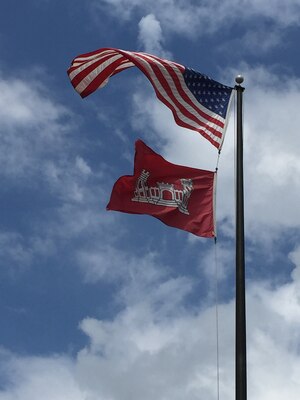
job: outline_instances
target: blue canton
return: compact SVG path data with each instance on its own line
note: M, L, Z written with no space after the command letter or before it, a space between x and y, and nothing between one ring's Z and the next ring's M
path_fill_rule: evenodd
M198 101L202 105L212 111L219 115L225 119L230 98L232 90L232 88L224 85L214 80L207 76L200 73L189 68L186 68L183 75L185 82L187 86Z

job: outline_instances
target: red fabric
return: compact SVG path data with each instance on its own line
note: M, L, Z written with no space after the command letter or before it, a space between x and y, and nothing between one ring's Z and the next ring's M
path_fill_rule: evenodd
M120 177L114 185L107 209L135 214L147 214L157 218L167 225L181 229L203 237L215 237L214 218L214 188L215 172L203 170L172 164L156 153L139 139L135 145L134 175ZM141 184L142 170L144 173L144 180ZM136 193L138 181L140 190ZM184 205L181 199L185 198ZM161 204L166 202L170 205Z

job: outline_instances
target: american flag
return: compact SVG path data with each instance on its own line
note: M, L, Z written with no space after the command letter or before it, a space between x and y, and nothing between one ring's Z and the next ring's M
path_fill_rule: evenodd
M74 88L83 98L91 94L97 89L106 85L110 77L128 68L136 66L144 73L151 83L159 100L163 102L172 112L175 120L178 125L198 132L211 142L214 146L220 149L223 141L226 127L226 117L228 113L229 105L233 92L233 88L224 85L194 70L172 61L167 60L142 52L134 52L111 48L103 48L92 52L80 55L73 60L67 72Z

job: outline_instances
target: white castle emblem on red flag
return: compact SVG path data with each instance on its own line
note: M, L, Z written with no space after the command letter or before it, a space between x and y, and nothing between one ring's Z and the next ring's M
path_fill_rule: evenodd
M173 207L177 207L179 211L185 214L189 215L188 208L188 202L190 197L193 190L193 184L191 179L186 179L184 178L180 179L182 186L182 190L174 188L174 184L172 184L161 182L156 182L157 186L148 187L147 182L150 172L143 170L137 180L133 198L131 200L133 201L158 205Z

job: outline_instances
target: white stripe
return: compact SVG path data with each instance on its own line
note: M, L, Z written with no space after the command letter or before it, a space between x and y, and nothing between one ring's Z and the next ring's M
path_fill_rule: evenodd
M154 85L158 91L165 100L173 106L179 119L180 120L188 125L193 128L202 130L215 141L219 143L221 139L213 134L213 133L209 131L184 115L169 97L165 90L162 86L159 81L156 77L151 68L149 68L149 64L143 59L137 56L136 56L139 60L144 66L147 70L153 81ZM222 131L220 127L217 126L212 123L209 123L204 119L206 125L210 126L217 130L222 136ZM186 105L185 108L190 108L192 113L199 119L200 119L198 115L195 115L195 110L191 108L191 106ZM178 96L174 94L179 102ZM180 99L182 99L180 95Z
M92 60L99 57L100 56L102 56L110 54L114 54L117 52L113 49L106 49L108 50L103 50L98 52L98 53L88 56L84 57L80 56L76 57L73 61L73 63L81 63L86 62L90 60Z
M81 65L77 67L76 70L72 71L69 75L70 79L73 80L79 73L83 71L90 66L100 61L104 58L107 58L107 55L100 55L102 56L97 56L99 57L83 64L79 64ZM118 55L116 56L119 58L122 56ZM110 58L106 60L108 60L112 59ZM106 61L103 63L104 65Z
M183 107L200 121L211 127L215 129L222 134L222 128L217 125L213 122L208 120L204 117L197 113L197 112L190 104L185 101L179 93L171 76L165 67L161 64L160 64L158 60L154 60L150 57L146 57L148 58L157 65L161 72L163 76L169 75L171 79L167 79L168 84L171 88L171 90L176 98ZM182 74L180 70L178 72L178 68L170 65L173 70L176 74L179 79L180 83L182 89L189 98L196 108L197 109L214 118L224 123L224 119L213 112L209 110L202 106L192 94L186 85Z
M159 61L157 62L163 61L167 63L173 70L176 74L180 82L182 88L186 93L189 98L194 105L203 112L212 117L218 120L224 124L225 123L225 119L221 116L213 111L208 109L205 107L200 103L198 101L192 93L188 88L183 77L183 75L179 68L181 68L185 69L186 68L182 65L168 60L162 59L159 58L147 53L134 53L137 54L142 54L148 56L148 58L152 60L153 61Z
M106 56L102 55L100 57L100 55L95 58L89 61L89 62L87 61L83 63L78 63L78 64L77 68L70 73L69 76L71 80L74 79L74 78L77 74L81 72L88 67L93 64L104 58L107 58L107 54ZM75 62L74 65L73 63L71 67L73 67L75 66Z
M178 69L182 68L184 71L185 67L181 64L177 63L176 62L165 59L160 58L151 54L142 52L132 52L132 54L140 55L144 55L149 57L150 58L154 60L156 60L160 62L165 62L169 65L170 65L180 68Z
M123 63L119 66L116 68L116 72L117 71L121 72L122 69L125 69L130 67L134 67L136 65L130 61L125 61L127 62L123 61L125 62Z
M96 61L108 56L109 55L111 55L118 54L114 51L105 51L101 52L100 52L97 54L96 55L84 58L75 58L72 63L70 68L78 67L84 65L89 62L96 62ZM83 61L80 61L81 60Z
M102 72L115 61L119 59L124 56L118 54L108 59L108 60L102 63L83 78L79 84L75 87L75 90L80 93L82 93L91 82Z
M179 119L187 124L191 127L205 131L207 135L217 142L220 142L222 139L217 136L215 136L212 132L208 131L205 127L203 127L183 114L173 102L165 90L161 85L155 74L148 67L149 64L139 57L136 57L143 62L150 75L154 82L155 87L157 88L159 92L175 109L175 111ZM205 125L209 126L218 131L222 136L222 128L221 128L213 123L208 121L197 114L194 114L197 112L187 103L183 104L182 97L173 93L176 98L186 110L187 108L198 120L202 120ZM167 73L163 73L165 77ZM171 80L167 79L168 83ZM177 88L176 91L178 94ZM169 73L168 74L170 77Z

